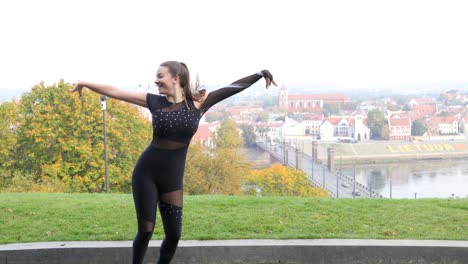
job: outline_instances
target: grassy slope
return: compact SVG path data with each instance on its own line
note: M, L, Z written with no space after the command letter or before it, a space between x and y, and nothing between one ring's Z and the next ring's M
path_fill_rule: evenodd
M282 197L212 196L185 196L184 201L183 239L293 239L338 238L401 239L435 239L468 240L468 199L431 199L411 200L345 199ZM0 197L0 243L12 243L38 241L120 240L132 240L136 230L136 223L132 197L128 194L10 194L2 193ZM158 216L154 239L162 239L161 221Z

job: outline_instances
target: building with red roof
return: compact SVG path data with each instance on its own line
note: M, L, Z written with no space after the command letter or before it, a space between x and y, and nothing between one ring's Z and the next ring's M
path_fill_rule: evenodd
M392 140L410 140L411 138L411 128L412 122L410 117L406 115L396 114L392 114L394 115L389 115L388 119L389 135L389 139Z
M215 140L216 131L220 125L217 121L216 123L200 123L197 130L192 139L192 140L201 142L203 146L211 148L215 148L214 138Z
M309 94L293 95L289 95L287 90L285 86L282 86L279 91L278 101L279 108L289 112L318 112L322 109L324 104L337 104L342 105L349 101L347 97L341 94Z
M432 134L445 135L452 135L459 134L459 118L455 116L437 116L429 119L430 130Z
M429 116L434 116L437 112L437 107L435 103L431 103L433 104L429 104L413 105L411 108L410 115L413 121L414 120L419 120Z
M416 105L433 104L435 103L433 99L431 98L412 98L408 103L409 106L412 107Z
M369 140L370 136L370 130L367 124L367 117L360 115L353 116L332 116L324 119L323 123L320 127L320 139L325 140L330 140L343 138L344 139L353 139L359 141Z

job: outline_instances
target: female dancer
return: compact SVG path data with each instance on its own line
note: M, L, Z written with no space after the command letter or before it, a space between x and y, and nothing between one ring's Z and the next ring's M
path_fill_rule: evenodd
M138 231L133 243L133 263L142 263L154 229L156 213L156 206L159 205L165 236L160 248L159 264L169 263L175 252L181 235L183 195L183 178L187 151L191 140L198 128L199 120L210 107L222 100L242 91L262 78L266 78L266 89L272 84L276 85L271 74L267 69L236 81L229 85L209 93L204 89L192 91L190 85L189 70L183 62L169 61L161 64L158 69L155 82L160 94L130 92L107 85L81 81L70 92L81 92L84 87L100 94L148 108L152 114L153 134L152 142L143 152L139 158L132 175L132 189L138 224Z

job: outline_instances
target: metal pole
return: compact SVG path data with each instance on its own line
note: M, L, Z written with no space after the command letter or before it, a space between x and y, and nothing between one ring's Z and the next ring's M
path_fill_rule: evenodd
M339 198L339 172L340 174L339 170L337 174L336 172L336 179L337 177L336 186L336 197Z
M106 126L106 120L105 116L106 106L106 96L102 95L101 96L101 104L103 116L103 120L104 140L104 151L105 167L106 187L106 192L109 193L110 191L109 184L108 165L107 146Z
M353 169L353 198L355 198L356 186L356 163L354 160Z
M340 163L339 174L341 178L342 173L341 175L342 171L342 156L340 156Z
M325 188L325 167L323 167L323 188Z
M312 182L313 184L314 176L314 161L312 158L311 169L311 174Z
M390 199L392 199L392 177L390 177Z

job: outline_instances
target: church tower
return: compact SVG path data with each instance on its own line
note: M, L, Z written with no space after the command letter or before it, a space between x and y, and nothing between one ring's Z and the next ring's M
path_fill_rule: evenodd
M278 101L279 109L286 111L288 110L288 94L287 89L283 84L279 91Z

